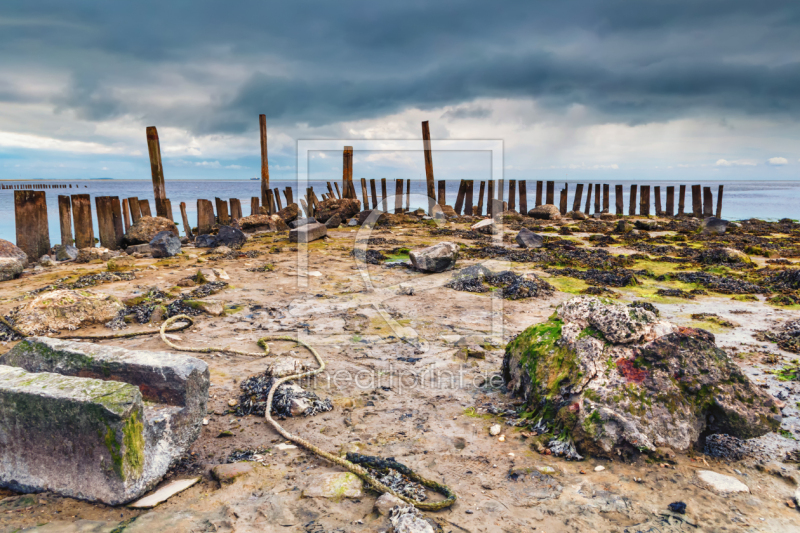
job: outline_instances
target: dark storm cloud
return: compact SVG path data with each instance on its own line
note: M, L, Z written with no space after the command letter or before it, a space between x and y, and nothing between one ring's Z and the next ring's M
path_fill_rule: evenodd
M71 70L73 84L52 102L60 109L74 109L83 119L102 120L128 113L204 133L252 130L254 114L266 113L271 121L319 125L384 115L412 107L427 109L444 105L462 105L484 97L533 98L557 111L575 104L587 106L598 119L642 123L686 116L744 114L797 118L800 114L800 2L713 0L625 2L621 1L442 2L252 2L19 2L0 5L0 52L8 62ZM245 81L206 87L215 102L211 107L182 106L165 110L117 97L113 87L187 63L202 63L208 56L253 71ZM454 118L487 116L466 106L452 112ZM197 86L204 87L202 75L180 74ZM0 90L0 98L20 97L12 92Z

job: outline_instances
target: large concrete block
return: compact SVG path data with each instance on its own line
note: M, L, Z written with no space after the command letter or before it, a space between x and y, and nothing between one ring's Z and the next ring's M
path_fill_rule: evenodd
M327 234L327 228L324 224L316 223L309 223L300 227L290 230L289 237L290 242L307 243L325 237Z
M207 365L196 358L162 352L136 351L87 343L40 337L24 339L0 360L0 385L0 485L20 490L48 490L75 497L117 504L132 500L153 487L199 435L208 397L209 373ZM131 431L138 432L138 440L131 440ZM101 425L102 436L91 423ZM106 446L105 457L97 442ZM35 453L26 452L27 447L35 449Z

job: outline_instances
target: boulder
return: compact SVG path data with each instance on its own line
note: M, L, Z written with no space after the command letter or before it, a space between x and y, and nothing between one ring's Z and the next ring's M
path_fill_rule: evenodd
M75 262L78 263L88 263L97 260L107 260L115 256L111 255L111 251L106 248L100 247L88 247L79 249Z
M516 222L520 222L524 219L521 214L515 211L510 211L506 210L495 214L493 218L504 223Z
M458 215L452 206L448 205L443 205L445 206L440 206L441 208L441 212L443 213L446 218L450 218L457 217Z
M617 215L605 211L600 214L600 219L606 221L612 221L617 219Z
M28 301L16 309L12 314L17 328L27 335L45 334L50 331L68 330L72 331L83 326L107 322L115 318L124 305L115 297L85 289L77 290L60 289L43 293Z
M376 212L378 217L382 217L386 215L385 211L375 210L368 209L359 213L358 214L358 225L363 225L366 220L372 215L373 211ZM381 219L377 218L376 221Z
M547 430L544 435L561 435L542 443L558 455L579 458L579 452L608 457L654 450L664 446L680 452L688 451L697 445L702 435L724 433L744 439L758 437L778 428L782 419L774 398L751 382L723 350L716 346L714 336L707 331L681 327L658 319L652 311L584 296L566 301L547 322L530 327L508 344L503 363L503 375L511 394L522 397L527 407Z
M315 211L315 217L319 222L324 223L335 214L339 214L340 218L344 220L356 215L361 211L361 204L359 200L347 198L335 199L337 198L331 198L321 202Z
M552 204L544 204L530 210L527 215L535 219L548 220L560 220L561 216L560 211L558 207Z
M78 253L78 249L74 246L69 245L57 247L56 255L56 260L64 262L65 261L73 261L77 259Z
M472 225L470 229L487 235L495 235L500 233L500 228L495 224L494 220L490 219L486 219L478 222Z
M634 226L638 229L649 231L654 231L658 229L658 223L656 220L642 219L638 219L634 221Z
M110 272L114 272L127 271L132 269L136 267L135 258L128 256L121 256L110 259L107 263L107 270Z
M714 217L710 217L703 220L703 234L714 234L721 235L725 234L729 222L725 220Z
M0 258L14 258L19 260L25 268L28 265L29 259L25 252L14 244L6 240L0 239Z
M216 235L204 234L202 235L198 235L195 239L195 247L200 248L210 248L215 246Z
M311 224L319 222L315 218L311 217L305 218L298 218L290 223L288 225L290 229L295 229L308 224Z
M419 250L414 250L409 253L409 257L414 267L425 272L441 272L452 269L455 265L458 257L459 248L457 244L449 242L442 242L435 245Z
M284 222L288 223L298 218L299 214L299 209L297 203L291 203L284 208L278 211L277 216L281 218Z
M336 213L328 219L325 223L326 228L330 229L334 229L339 227L342 223L342 219L339 213Z
M392 508L398 506L405 506L407 504L395 496L389 493L384 493L374 502L374 510L383 516L388 516Z
M617 222L615 227L614 232L621 234L625 234L630 232L634 228L627 220L622 219Z
M133 245L126 247L125 251L128 255L132 255L137 253L144 254L150 254L151 250L149 244L140 244L138 245Z
M154 258L172 257L178 254L181 250L181 243L179 237L169 231L162 231L157 234L149 243L151 253Z
M55 261L51 256L46 254L41 257L38 262L40 266L45 267L50 267L55 266L56 262Z
M242 231L231 226L220 226L214 242L214 247L226 246L232 249L238 249L247 242L247 236Z
M535 233L527 228L522 228L516 236L515 241L523 248L540 248L544 243L543 236Z
M310 223L312 224L307 224L298 228L290 230L289 235L289 242L308 243L326 236L327 234L327 228L324 224L316 223Z
M22 273L24 271L25 265L21 259L12 257L0 257L0 281L5 281L19 277Z
M174 222L166 218L160 217L153 217L143 216L131 226L125 237L126 244L143 244L148 243L159 233L163 231L169 231L179 238L179 232Z
M243 218L238 221L242 230L247 232L262 231L284 231L288 229L286 221L278 215L259 214L257 215L252 215Z
M253 464L248 462L240 462L234 463L217 465L212 468L212 475L221 485L225 485L233 483L240 477L250 475L253 471Z
M571 211L566 214L566 218L570 218L573 220L585 220L588 218L587 215L580 211Z

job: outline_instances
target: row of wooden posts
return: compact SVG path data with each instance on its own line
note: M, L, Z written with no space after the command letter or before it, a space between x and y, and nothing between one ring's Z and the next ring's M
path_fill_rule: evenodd
M8 185L4 184L0 184L0 190L35 190L58 189L63 189L72 188L72 184L10 184ZM80 187L76 184L75 188Z

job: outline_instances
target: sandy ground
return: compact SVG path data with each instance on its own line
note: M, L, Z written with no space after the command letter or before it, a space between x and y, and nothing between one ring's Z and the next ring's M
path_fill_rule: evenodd
M450 509L423 514L448 532L590 531L643 532L712 531L800 532L800 513L790 503L796 487L797 465L780 463L782 452L767 466L725 462L697 453L656 461L642 457L632 462L593 459L571 462L534 452L517 429L503 426L504 442L488 434L489 425L504 422L480 410L488 406L504 407L514 401L501 391L498 375L503 355L502 345L528 326L546 319L560 302L574 295L560 291L544 299L506 301L484 294L458 292L442 287L452 274L424 275L404 268L370 265L364 275L351 255L356 230L340 229L308 247L307 259L287 242L285 233L260 235L244 248L265 251L279 245L283 251L249 259L205 261L204 250L185 248L186 255L165 261L138 259L135 281L103 284L94 289L128 299L154 286L165 290L201 268L223 269L230 277L231 288L209 298L243 307L227 318L202 316L176 343L200 346L229 346L257 352L256 339L269 334L298 335L316 347L327 362L329 371L303 386L333 401L335 410L310 417L284 420L284 426L330 452L351 451L394 458L427 477L448 484L460 497ZM269 361L265 358L204 354L198 356L210 365L212 385L208 407L208 424L186 458L165 481L202 474L202 481L149 512L99 505L48 494L20 495L0 490L0 532L25 531L58 532L251 531L390 531L387 519L372 511L377 494L366 491L362 498L338 501L304 497L304 490L316 474L340 470L301 449L278 450L283 440L260 416L237 417L227 403L238 396L241 379L263 372ZM763 303L734 301L729 297L712 296L690 301L658 303L662 317L680 324L692 324L691 313L713 312L738 323L739 327L714 330L719 344L733 353L767 351L791 360L797 357L753 339L752 332L800 315L798 310L783 310ZM786 402L784 429L800 438L798 383L776 381L758 356L736 357L750 377ZM105 264L62 265L0 285L0 308L7 314L20 295L63 277L102 271ZM222 486L209 475L233 450L265 449L265 460L231 484ZM724 497L697 486L696 470L709 469L738 478L750 488L749 494ZM415 247L436 242L426 227L417 225L372 232L372 236L400 242L376 248ZM454 341L471 334L496 343L485 359L456 360ZM166 347L157 336L102 342L134 349L162 350ZM290 354L313 363L309 353L289 342L273 342L272 355ZM519 468L543 472L521 483L508 475ZM796 442L785 436L771 435L776 450L792 449ZM666 505L679 500L688 504L685 516L669 512ZM400 283L416 287L413 296L397 294ZM504 265L518 272L538 271L528 264ZM273 272L247 272L267 262L276 266ZM624 303L638 295L619 288ZM109 333L102 325L85 333ZM487 265L496 270L504 264L489 261ZM613 253L631 252L615 247Z

